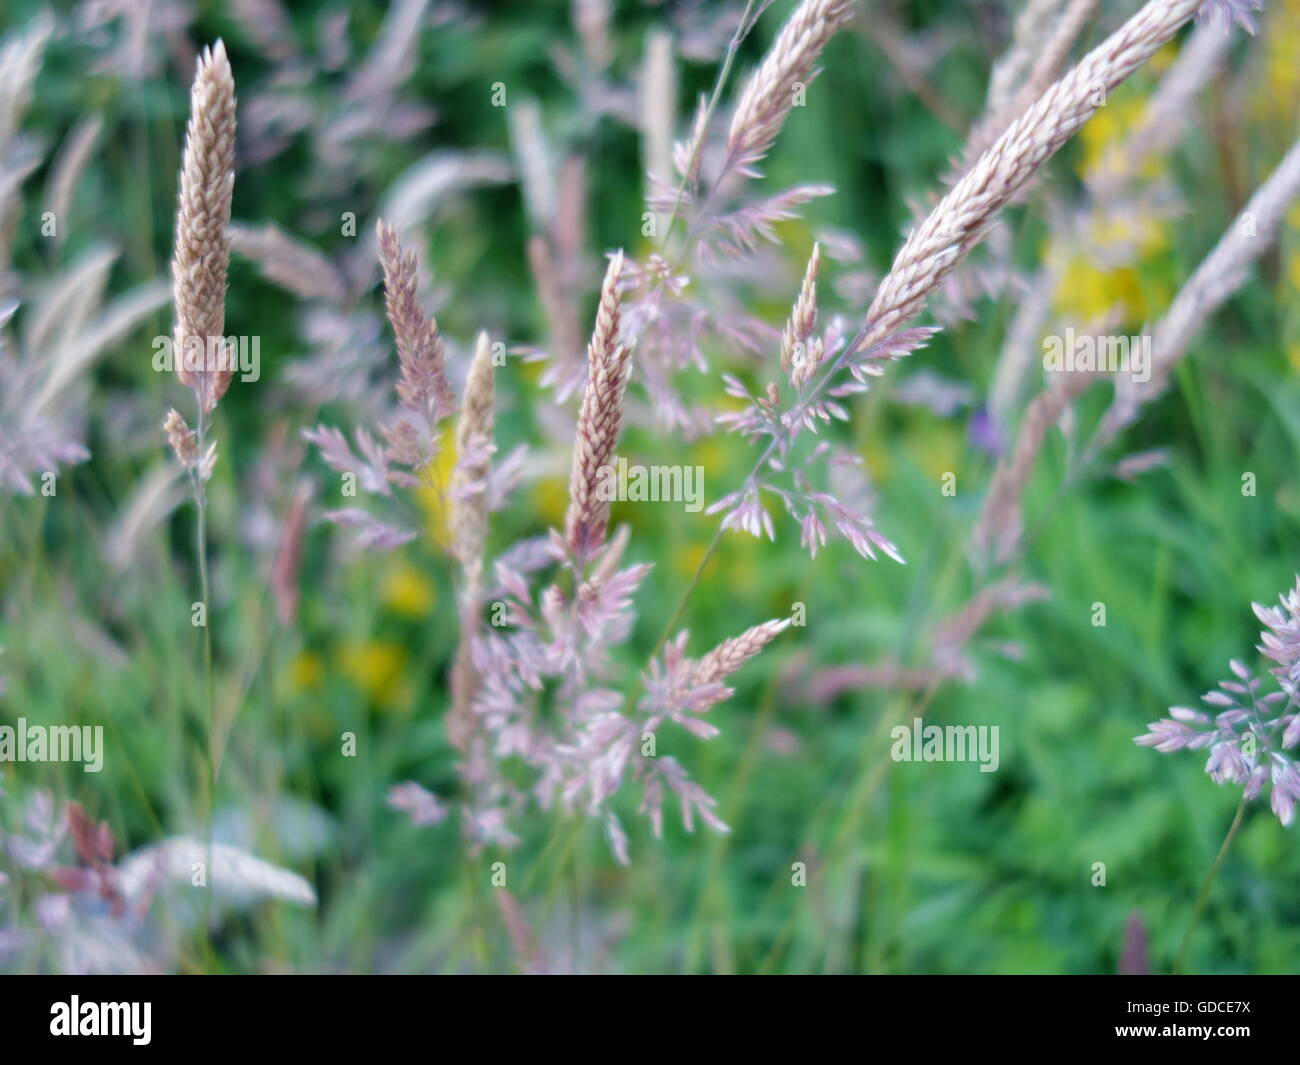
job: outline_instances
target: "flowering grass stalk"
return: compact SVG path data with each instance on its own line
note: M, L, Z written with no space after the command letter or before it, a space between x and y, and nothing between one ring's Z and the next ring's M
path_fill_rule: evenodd
M1246 281L1252 263L1278 240L1288 207L1300 197L1300 141L1296 142L1257 190L1189 280L1182 287L1162 319L1154 326L1152 338L1152 366L1149 380L1120 389L1088 447L1090 452L1098 451L1134 422L1141 407L1158 397L1167 386L1172 373L1187 351L1193 337L1205 322Z
M860 331L847 343L830 342L826 349L838 352L823 373L798 389L788 409L782 410L770 390L766 400L754 400L737 424L745 431L769 440L742 487L714 508L731 511L723 523L773 535L770 521L758 501L760 491L773 485L762 476L765 467L783 474L790 445L812 417L845 417L830 401L861 389L869 378L882 374L884 362L904 357L924 344L932 330L903 330L942 281L987 234L997 214L1094 112L1105 96L1143 64L1197 12L1201 0L1153 0L1053 86L1000 136L907 239L877 290ZM836 525L867 555L871 543L898 558L893 546L866 527L836 514ZM716 548L721 529L704 555L668 628L674 625ZM840 380L847 369L855 382ZM811 496L809 503L823 503L823 497ZM805 529L810 511L802 512ZM789 509L791 496L783 495Z
M1061 6L1054 0L1049 5L1031 3L1023 10L1017 23L1012 47L995 69L991 82L986 113L973 128L962 151L962 163L957 177L986 150L1003 130L1047 89L1058 74L1075 43L1098 6L1097 0L1072 0L1060 16L1051 32L1047 32L1048 8ZM1025 75L1013 94L1006 87L1006 80L1020 75L1023 70Z
M465 753L476 738L471 704L479 681L472 661L472 641L480 624L479 611L482 592L482 569L489 522L489 483L493 445L494 409L494 373L488 336L481 332L469 372L456 436L457 458L451 481L451 549L461 567L460 614L461 635L451 673L452 704L448 717L448 734L453 746ZM474 751L474 757L482 757L482 751Z
M815 63L830 40L852 18L856 0L804 0L790 17L760 65L749 78L735 106L727 136L728 157L721 171L724 176L734 168L745 174L754 175L754 165L768 153L797 98L797 94L815 75Z
M206 701L203 819L208 828L208 848L215 795L217 766L213 746L214 714L214 682L211 599L207 545L207 483L216 459L215 444L207 441L212 412L234 375L224 335L225 305L230 238L228 233L234 178L236 107L233 77L223 42L219 41L200 55L191 95L191 113L187 128L178 203L173 264L175 326L173 333L173 353L180 382L193 388L197 407L196 429L191 431L176 410L170 410L164 426L170 445L191 480L197 512L196 549L200 576ZM211 899L205 891L205 916Z
M668 643L728 526L774 537L773 524L758 500L761 490L775 491L803 525L805 545L813 552L826 539L816 507L830 507L834 526L869 558L874 545L900 561L896 548L871 528L865 516L848 510L831 494L810 492L804 472L796 469L793 490L783 490L761 475L767 466L772 474L787 471L790 445L803 429L815 429L816 421L846 417L836 398L857 392L883 371L883 362L905 356L923 344L933 330L901 330L939 284L981 239L997 214L1093 112L1098 86L1112 89L1146 61L1198 9L1196 1L1162 2L1155 0L1094 51L1007 130L909 238L876 294L861 331L847 344L833 331L819 341L818 363L823 352L836 353L823 373L794 373L791 405L784 410L780 390L769 384L766 396L755 400L735 381L728 390L751 401L748 409L730 418L747 435L767 438L767 444L741 488L710 509L729 511L705 551L651 654L652 670L645 685L653 694L664 690L661 678L681 655L680 645ZM783 362L794 363L794 345L810 340L815 317L815 250L783 341ZM932 679L920 704L926 705L939 683ZM836 383L843 369L851 371L853 382ZM694 141L702 139L703 129L698 121ZM663 651L664 667L655 665Z
M1175 962L1175 973L1181 973L1194 929L1207 901L1209 891L1242 822L1246 806L1269 791L1271 809L1283 826L1291 825L1300 796L1300 765L1293 750L1300 744L1300 588L1300 575L1294 588L1280 597L1280 606L1252 605L1255 615L1264 625L1257 650L1276 664L1269 670L1279 690L1261 694L1262 681L1237 659L1229 662L1234 679L1220 682L1217 689L1205 694L1201 700L1214 710L1214 715L1187 707L1170 707L1170 716L1150 724L1147 731L1133 742L1167 754L1181 750L1209 750L1205 771L1217 785L1234 784L1243 788L1236 814L1199 893Z
M1260 695L1262 682L1239 660L1229 662L1235 679L1220 682L1218 689L1205 694L1201 700L1215 711L1214 716L1186 707L1171 707L1169 717L1155 722L1134 742L1167 753L1185 749L1210 751L1205 770L1217 784L1233 783L1242 787L1245 798L1252 801L1268 791L1273 812L1285 827L1291 824L1300 794L1300 767L1291 751L1300 744L1300 712L1296 712L1300 691L1300 576L1294 589L1280 597L1280 608L1251 604L1258 619L1267 627L1260 635L1259 651L1277 664L1270 669L1279 690Z
M1029 294L1020 301L999 357L989 400L990 411L999 427L1009 426L1034 362L1045 321L1073 255L1104 252L1110 260L1117 254L1107 241L1101 248L1081 243L1088 235L1112 228L1122 219L1130 229L1132 212L1139 209L1145 218L1165 216L1173 208L1142 179L1143 170L1170 148L1197 116L1196 98L1219 73L1233 43L1233 35L1216 21L1203 22L1191 33L1149 99L1136 125L1122 138L1108 145L1099 161L1086 176L1086 200L1080 211L1053 211L1048 218L1053 234L1038 276L1029 283Z
M685 151L681 153L682 159L679 168L681 175L663 228L661 250L666 247L684 201L688 187L697 175L706 132L718 105L740 47L755 23L757 15L754 11L756 0L747 0L736 30L730 38L724 58L707 101L703 101L697 115L694 132Z
M580 565L592 560L603 545L609 517L610 501L600 494L600 481L613 456L621 428L625 388L631 365L626 347L619 342L620 314L619 287L623 269L623 255L619 251L611 259L602 285L594 331L588 349L588 383L583 395L575 439L570 486L570 497L565 519L565 541L567 549Z
M613 255L605 275L587 358L563 531L552 534L551 555L573 579L567 590L554 583L535 593L530 575L549 564L525 543L497 561L494 574L513 632L499 633L478 626L474 607L483 568L492 399L480 376L483 341L475 357L457 435L460 453L453 485L451 552L463 574L462 646L453 665L453 728L462 751L474 731L491 743L465 762L469 834L477 845L513 843L507 821L529 796L499 770L517 757L541 776L531 793L543 804L583 805L603 819L615 854L626 861L627 839L606 802L629 774L644 788L643 808L658 833L664 792L677 792L688 829L695 817L721 828L709 798L672 759L636 759L638 738L671 721L704 740L717 732L701 715L732 692L722 681L789 624L778 619L751 628L698 661L686 657L686 633L672 634L724 528L776 535L759 494L773 492L800 522L805 546L814 554L832 527L868 558L878 550L902 561L896 547L874 529L865 512L815 483L814 462L835 468L839 460L831 446L819 442L808 461L795 458L792 447L803 434L848 414L840 400L865 389L886 363L921 347L933 330L904 328L930 295L986 234L995 217L1093 112L1102 94L1127 78L1198 9L1193 0L1154 0L1013 121L905 243L875 295L858 335L847 341L834 320L818 333L817 286L821 248L816 244L780 343L783 378L732 420L741 431L767 443L743 487L714 507L728 512L629 700L609 685L611 648L628 637L631 599L649 567L621 566L627 536L608 537L609 503L598 490L602 472L612 460L626 413L626 390L632 365L629 337L656 323L689 282L655 256L642 267ZM853 10L844 0L804 0L739 95L708 195L700 196L700 167L708 123L729 63L676 159L683 181L672 213L686 198L694 209L684 248L747 250L772 236L772 225L822 189L801 190L721 216L704 204L732 176L752 176L793 105L792 92L812 76L818 55ZM432 459L438 422L454 410L441 333L418 305L415 257L400 248L394 228L380 224L378 240L387 304L401 365L398 418L383 429L386 447L358 431L359 461L339 432L318 428L308 434L337 471L359 471L367 492L387 497L391 484L414 484ZM394 547L414 533L381 526L359 509L329 515L337 522L361 527L365 546ZM1064 54L1093 5L1074 2L1055 39L1053 64ZM659 384L657 360L645 359L646 379ZM752 4L732 42L738 42L751 24ZM560 712L543 714L543 700Z

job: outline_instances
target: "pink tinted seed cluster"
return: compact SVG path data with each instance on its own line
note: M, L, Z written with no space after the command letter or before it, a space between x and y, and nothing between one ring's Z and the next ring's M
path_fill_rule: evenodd
M1181 707L1170 707L1170 717L1154 722L1134 742L1167 753L1185 749L1210 751L1205 770L1217 784L1232 783L1241 786L1248 801L1269 793L1271 809L1284 826L1291 823L1300 794L1300 767L1293 752L1300 740L1300 713L1296 712L1300 685L1300 576L1294 588L1280 597L1280 606L1251 605L1264 627L1257 650L1276 664L1270 670L1279 690L1261 693L1262 681L1237 659L1229 664L1235 679L1223 681L1201 699L1213 712Z

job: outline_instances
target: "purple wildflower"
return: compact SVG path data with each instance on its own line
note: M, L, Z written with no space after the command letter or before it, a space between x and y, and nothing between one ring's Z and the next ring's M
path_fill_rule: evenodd
M1005 442L997 424L987 407L981 406L972 412L968 425L968 438L977 449L994 458L1001 457L1005 450Z

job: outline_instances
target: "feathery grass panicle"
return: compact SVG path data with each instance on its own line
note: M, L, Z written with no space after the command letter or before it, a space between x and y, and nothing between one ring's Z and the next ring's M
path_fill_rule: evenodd
M1063 0L1027 0L1016 19L1010 45L994 65L990 75L985 111L986 115L1002 111L1009 105L1018 85L1022 83L1032 69L1036 56L1041 52L1052 18L1063 4Z
M998 212L1078 130L1105 100L1105 95L1135 72L1195 14L1202 0L1152 0L1047 91L997 139L905 242L869 308L864 338L857 348L865 349L890 336L920 311L927 297L982 239Z
M778 397L755 401L740 381L728 378L728 393L750 401L744 410L719 417L753 437L770 438L742 489L713 504L709 512L727 511L722 528L766 529L771 537L771 518L759 503L759 490L776 490L762 479L764 470L786 476L785 456L798 432L813 426L813 419L848 418L835 394L843 395L840 371L848 368L860 387L883 371L883 362L906 356L924 344L933 329L902 329L940 284L987 234L996 216L1101 105L1106 94L1144 64L1197 10L1201 0L1153 0L1053 86L1001 135L907 239L877 291L858 333L836 356L828 370L798 392L791 407L774 418ZM893 546L877 534L862 511L817 514L826 497L803 494L803 541L812 546L823 542L826 517L863 553L871 558L873 545L899 558ZM793 496L789 487L781 490L788 507Z
M562 266L547 237L535 233L529 240L527 250L529 265L546 321L549 351L552 363L543 376L543 383L556 386L556 401L564 401L581 386L584 376L582 364L582 326L576 313Z
M450 525L451 552L462 568L464 580L460 593L460 638L450 677L452 703L446 720L449 739L456 749L472 757L483 757L483 751L469 751L476 733L472 702L479 685L479 676L473 661L473 644L480 622L478 613L483 559L489 520L489 496L488 485L493 449L494 415L494 370L488 333L480 332L468 375L456 433L457 458L450 482Z
M792 386L798 390L815 375L825 350L820 339L813 336L817 318L817 294L816 283L820 265L820 244L814 243L800 291L783 332L781 342L781 368L790 373Z
M308 245L294 238L272 223L257 227L233 223L229 228L232 250L257 264L263 276L304 300L318 300L335 305L344 303L349 295L348 285L341 273L327 257Z
M625 387L630 371L630 360L626 348L619 343L620 299L619 284L623 269L623 254L620 250L611 258L602 286L593 334L588 349L588 380L579 415L573 455L569 502L565 523L565 542L570 553L581 565L594 557L604 541L609 517L610 501L599 498L599 488L604 469L612 459L621 428Z
M1206 321L1247 279L1250 265L1277 240L1289 206L1300 198L1300 141L1296 142L1264 183L1257 190L1189 280L1182 286L1165 315L1152 330L1152 366L1149 378L1141 383L1132 382L1117 393L1088 449L1094 453L1135 420L1141 407L1163 393L1173 370L1186 353L1193 337Z
M227 388L234 373L224 350L224 322L230 237L228 232L234 179L236 120L235 84L224 45L220 40L200 55L191 95L191 113L187 128L180 187L173 266L175 315L174 354L182 383L194 387L203 413L210 412Z
M24 32L8 36L0 44L0 144L8 144L15 136L31 101L36 78L42 65L44 50L56 27L54 19L45 13L32 21Z
M640 81L640 125L642 140L643 169L651 178L663 183L669 182L672 176L673 132L677 109L677 82L672 34L664 30L655 30L647 34Z
M104 126L104 119L98 115L83 117L67 136L52 164L49 177L46 183L44 209L58 219L67 219L71 208L74 192L92 158L95 147ZM61 244L67 235L66 229L55 235L55 240Z
M1148 724L1148 732L1134 739L1134 743L1168 753L1185 749L1210 751L1205 770L1217 784L1231 783L1243 787L1243 804L1270 792L1270 808L1284 826L1290 826L1300 794L1300 764L1294 751L1300 743L1300 714L1296 714L1297 682L1300 677L1300 576L1293 588L1279 596L1279 607L1252 603L1255 615L1264 626L1257 649L1277 665L1269 669L1279 690L1263 692L1261 678L1236 658L1228 663L1234 679L1220 682L1217 688L1201 696L1209 712L1183 707L1169 707L1169 717Z
M300 875L264 860L238 847L182 836L168 838L137 851L126 857L115 870L118 889L131 902L147 897L165 883L189 885L195 868L199 866L209 871L212 894L224 904L243 904L260 899L275 899L305 906L315 906L318 898L310 883Z
M1010 558L1019 542L1023 527L1021 512L1022 497L1049 430L1058 423L1069 404L1080 396L1097 377L1093 373L1081 371L1057 376L1061 379L1036 397L1027 409L1011 454L999 462L979 516L973 535L972 546L976 558L982 562L990 555L993 562L1001 564Z
M749 78L738 100L728 132L727 145L731 164L748 173L753 173L752 167L767 154L795 101L797 92L815 77L814 65L830 40L852 17L856 0L804 0L791 16L762 62Z
M430 427L454 409L454 399L445 368L445 346L435 320L425 314L419 305L416 255L412 252L403 253L394 227L380 219L377 225L377 241L380 262L384 272L386 313L394 332L401 369L401 378L396 387L401 402L410 410L422 416Z
M173 263L174 345L173 356L180 381L194 389L198 411L193 434L178 413L171 410L164 425L171 445L190 477L197 513L195 534L201 601L206 609L202 633L206 713L204 775L199 798L200 810L209 830L204 858L211 868L216 858L209 832L220 762L215 741L215 691L211 621L207 615L211 602L207 546L207 483L215 458L215 446L206 442L210 415L233 377L234 365L225 340L225 303L230 244L229 226L234 181L236 106L233 77L223 42L219 40L198 57L181 172Z
M722 683L757 654L791 624L791 618L772 620L753 626L740 635L724 641L698 661L684 655L688 632L684 630L664 645L662 659L652 659L649 670L644 676L645 696L639 704L650 715L643 727L653 733L664 717L685 728L698 738L705 739L718 735L719 729L703 717L715 706L734 695L734 689Z
M692 682L697 685L718 683L736 671L746 662L755 656L792 623L790 618L772 620L753 626L740 635L726 640L698 661L692 673Z
M53 17L43 15L33 19L23 31L0 38L0 297L8 296L17 285L11 262L11 252L22 209L21 183L41 163L41 154L24 141L20 128L32 97L36 78L41 68L46 45L55 29Z
M170 446L183 467L187 470L193 469L198 461L198 449L196 437L183 418L174 408L169 410L163 428L167 435Z
M1077 236L1107 225L1147 187L1142 174L1152 161L1165 154L1198 115L1195 100L1218 75L1229 53L1234 36L1217 21L1200 22L1188 37L1146 104L1138 121L1121 137L1109 143L1084 178L1089 190L1086 207L1078 214L1052 215L1053 237L1037 277L1032 280L1013 317L998 360L989 401L990 410L998 426L1007 426L1034 364L1036 347L1055 294L1061 284L1071 256L1079 253Z
M450 481L451 497L450 531L452 551L465 572L468 586L476 585L481 568L488 523L488 502L487 481L490 470L494 427L494 370L488 333L480 332L466 382L463 404L456 429L457 460Z
M999 133L1041 95L1056 78L1067 60L1071 50L1097 8L1099 0L1071 0L1052 30L1036 41L1031 55L1025 52L1030 62L1027 76L1011 97L1002 101L997 108L987 112L972 131L963 149L960 169L957 176L991 145ZM994 94L990 90L990 104Z

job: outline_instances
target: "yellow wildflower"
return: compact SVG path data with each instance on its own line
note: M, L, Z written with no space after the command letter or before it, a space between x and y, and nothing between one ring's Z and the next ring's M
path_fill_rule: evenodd
M437 599L436 587L423 572L399 555L393 555L390 560L381 579L381 601L396 614L410 618L428 618Z
M442 545L448 542L449 499L447 495L456 457L454 426L449 424L443 428L439 450L436 459L421 475L421 483L414 493L424 517L427 532L434 545Z
M404 678L404 670L409 657L405 646L389 641L369 640L346 644L340 649L339 660L341 672L358 687L372 703L381 708L393 708L409 701L410 689Z

